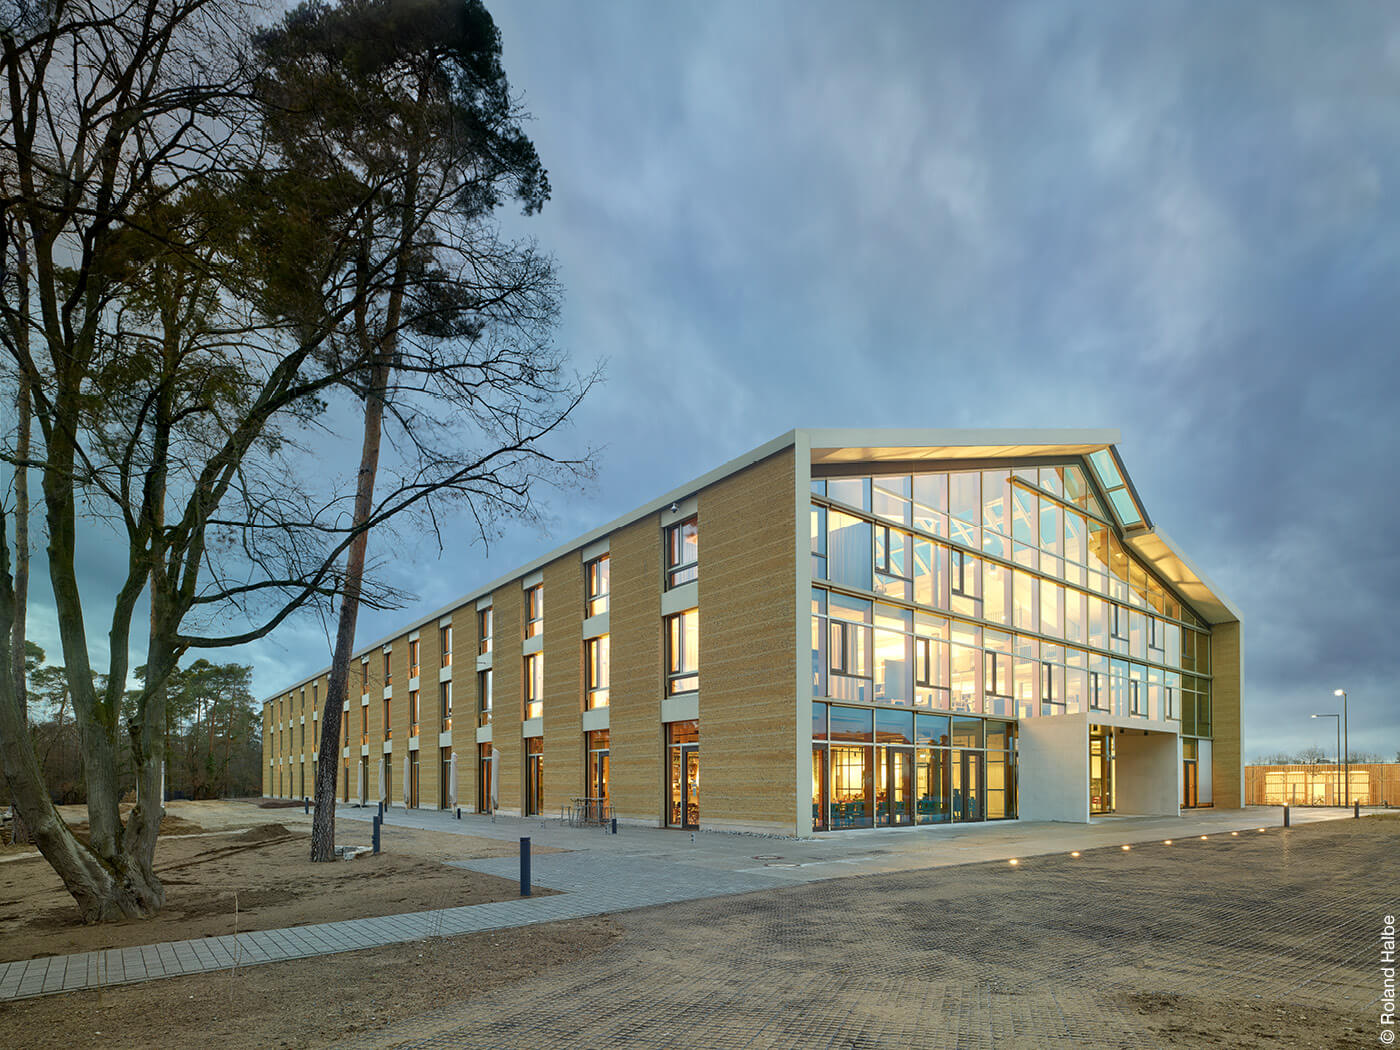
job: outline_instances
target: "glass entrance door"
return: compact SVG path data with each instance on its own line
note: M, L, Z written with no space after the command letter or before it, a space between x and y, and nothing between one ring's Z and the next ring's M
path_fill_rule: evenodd
M903 747L882 747L877 749L879 765L877 776L877 825L882 826L902 826L914 823L913 799L914 795L914 749Z
M1114 812L1114 740L1112 727L1090 726L1089 782L1091 815L1108 814Z
M1183 807L1196 807L1198 803L1198 779L1197 762L1193 760L1185 760L1183 764Z
M671 786L668 824L682 828L697 828L699 812L699 763L698 744L686 744L671 747Z
M983 819L982 810L983 803L982 790L982 752L955 748L951 753L952 797L953 820L958 821L979 821Z

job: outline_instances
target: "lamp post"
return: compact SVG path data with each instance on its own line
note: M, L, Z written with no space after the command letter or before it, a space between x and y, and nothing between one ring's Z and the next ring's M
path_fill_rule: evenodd
M1343 763L1344 769L1344 782L1346 793L1350 796L1349 773L1349 739L1347 731L1347 693L1345 689L1339 688L1334 691L1334 696L1340 697L1343 702L1342 722L1344 755ZM1348 801L1344 798L1343 805Z
M1311 715L1312 719L1330 717L1336 720L1337 736L1337 767L1340 771L1342 758L1341 717L1338 713L1316 713ZM1345 806L1345 799L1342 798L1337 804Z

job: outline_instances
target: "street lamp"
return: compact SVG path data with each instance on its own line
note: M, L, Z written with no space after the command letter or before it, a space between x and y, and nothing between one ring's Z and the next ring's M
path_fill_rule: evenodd
M1337 732L1337 757L1338 768L1340 771L1341 766L1342 752L1341 729L1341 716L1336 713L1316 713L1311 715L1312 718L1325 718L1329 717L1337 720L1336 724ZM1338 804L1344 806L1346 801L1342 795L1338 795L1339 800Z
M1334 696L1342 697L1343 705L1342 719L1343 741L1345 752L1343 763L1346 791L1350 795L1349 774L1349 737L1347 731L1347 693L1345 689L1338 688L1334 690Z

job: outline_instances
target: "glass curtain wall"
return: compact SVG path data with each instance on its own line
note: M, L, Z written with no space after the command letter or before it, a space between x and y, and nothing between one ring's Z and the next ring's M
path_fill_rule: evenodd
M815 479L811 512L811 640L813 696L820 700L1005 720L1101 711L1125 717L1175 722L1185 739L1211 736L1209 627L1125 548L1081 464L1065 463L943 473ZM1014 809L1014 771L1006 758L1011 748L983 746L937 776L959 783L958 813L991 815ZM850 786L869 771L875 797L889 797L889 823L904 820L896 805L905 789L902 753L871 751L864 766L855 742L832 737L825 741L826 782ZM821 803L836 826L874 826L881 817L834 795ZM915 796L920 776L934 777L932 765L923 770L914 756Z
M1000 720L864 708L814 702L812 732L813 830L835 830L866 827L889 827L1015 817L1015 723Z

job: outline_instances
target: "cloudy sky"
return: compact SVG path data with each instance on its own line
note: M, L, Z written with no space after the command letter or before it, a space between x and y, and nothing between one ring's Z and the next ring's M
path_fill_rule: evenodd
M794 426L1107 426L1122 430L1121 451L1151 515L1245 613L1247 755L1333 743L1332 724L1306 716L1335 708L1334 686L1350 690L1351 747L1395 756L1400 747L1399 650L1388 618L1397 615L1397 335L1400 331L1400 12L1393 5L1352 3L1099 4L571 3L497 3L508 73L535 118L529 129L550 172L555 196L539 217L509 222L555 256L568 295L558 336L581 370L604 358L609 379L584 405L570 440L601 445L596 481L585 491L550 494L548 524L515 529L488 551L460 544L395 539L396 582L418 595L409 610L361 617L364 642ZM305 618L235 657L255 664L259 696L329 663L328 628Z

